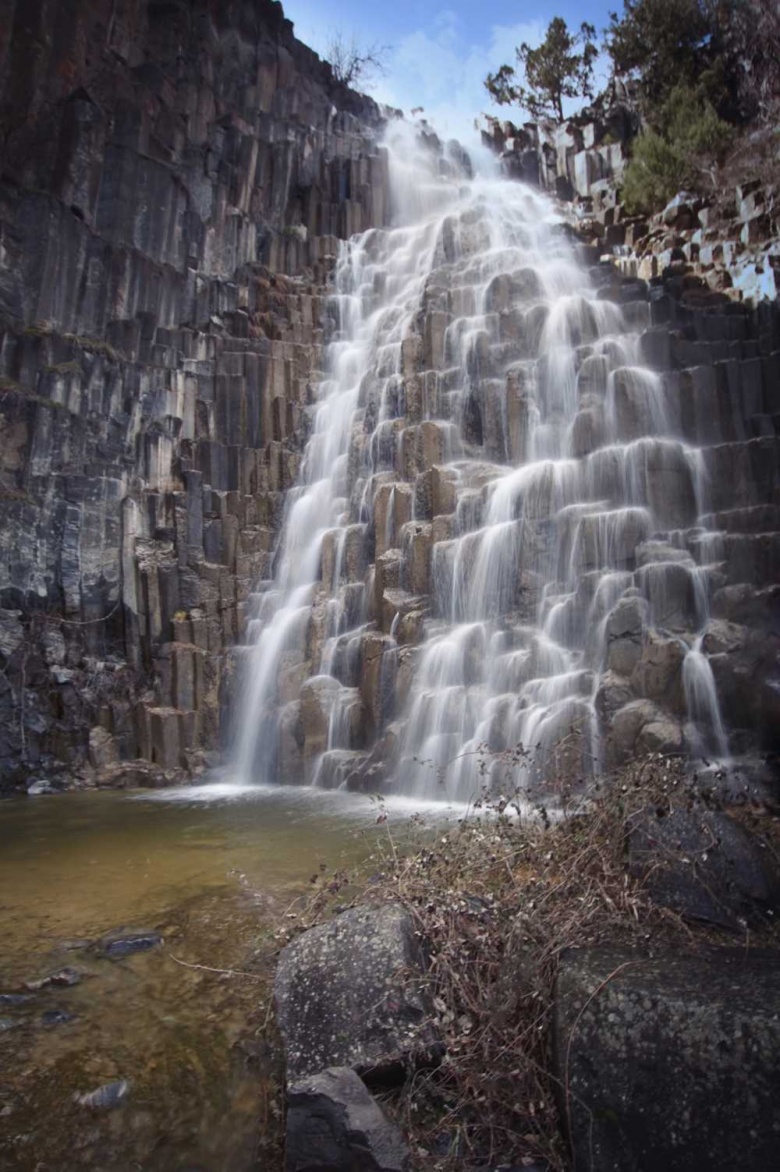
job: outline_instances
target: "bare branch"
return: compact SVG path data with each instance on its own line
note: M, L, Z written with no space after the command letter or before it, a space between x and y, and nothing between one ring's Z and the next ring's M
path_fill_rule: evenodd
M326 58L330 65L336 81L350 87L360 86L364 89L371 88L377 76L383 76L386 72L385 60L390 50L390 46L374 42L364 45L353 35L347 39L342 33L337 33L331 38L326 51Z

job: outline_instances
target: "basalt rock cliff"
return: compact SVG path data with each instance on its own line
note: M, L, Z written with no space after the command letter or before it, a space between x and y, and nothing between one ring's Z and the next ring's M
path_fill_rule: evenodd
M226 652L239 635L241 605L253 581L267 575L284 492L294 481L303 443L303 407L311 401L322 349L322 298L339 239L386 221L386 161L376 145L383 115L374 103L338 84L327 65L296 39L280 5L269 0L4 0L0 7L0 768L0 788L43 777L125 780L186 769L218 744L228 674Z
M54 0L4 4L0 40L0 786L71 777L117 785L171 779L200 767L220 744L233 677L231 650L279 587L284 507L312 433L326 338L342 327L325 304L340 239L390 223L391 171L377 105L340 85L269 0ZM776 300L753 307L714 287L693 263L694 240L668 240L648 270L614 269L603 249L626 242L621 216L604 196L621 163L608 119L548 144L503 142L508 161L541 160L530 180L563 180L591 201L591 246L576 246L593 271L574 270L565 224L538 231L550 208L523 211L515 192L504 210L467 196L431 236L424 223L397 238L432 254L409 320L406 305L377 325L341 455L327 481L345 516L308 543L319 551L306 624L279 649L265 725L250 712L280 779L375 787L401 772L411 780L432 734L505 752L533 731L532 712L546 713L550 746L580 715L597 733L608 767L647 751L776 754L780 721L780 324ZM367 286L346 286L366 305L381 295L396 245L381 233L361 243ZM691 703L704 672L709 733L702 742ZM456 662L439 671L435 651L455 624ZM470 177L468 160L450 151L450 176ZM482 728L486 687L493 700L489 732ZM505 508L498 487L514 468ZM484 599L474 567L485 569Z

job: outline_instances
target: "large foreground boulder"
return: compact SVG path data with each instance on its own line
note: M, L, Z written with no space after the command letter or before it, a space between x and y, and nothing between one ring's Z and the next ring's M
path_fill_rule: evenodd
M651 958L627 950L596 948L567 951L560 963L555 1006L555 1064L577 1172L767 1172L780 1167L780 953L715 948L699 954L662 953Z
M283 950L276 974L274 989L278 1020L285 1044L288 1084L331 1067L349 1067L366 1076L399 1072L409 1060L429 1056L437 1042L431 1024L432 1009L422 984L424 959L409 915L398 905L353 908L300 936Z
M330 1068L290 1086L287 1093L286 1172L406 1172L409 1166L408 1148L399 1129L386 1118L358 1075L348 1068Z
M764 913L780 913L780 870L774 858L762 842L722 811L703 809L677 809L661 812L648 807L635 820L629 834L629 867L633 875L641 880L652 900L690 918L707 921L733 928Z

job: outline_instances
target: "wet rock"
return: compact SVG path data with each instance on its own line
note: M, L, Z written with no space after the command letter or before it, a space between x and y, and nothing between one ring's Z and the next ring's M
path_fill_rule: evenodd
M607 668L621 676L630 676L642 653L645 627L647 620L647 605L643 599L636 597L620 598L607 619L605 635L607 646Z
M43 1025L49 1027L68 1023L76 1019L76 1015L64 1010L58 1009L50 1009L41 1014L40 1020Z
M21 1026L22 1022L17 1019L14 1019L6 1017L0 1017L0 1034L10 1031Z
M109 1110L120 1106L127 1097L131 1088L131 1084L129 1080L122 1079L113 1081L103 1085L92 1091L74 1095L74 1101L79 1105L96 1110Z
M25 988L35 991L50 987L73 987L81 982L84 975L81 971L71 967L65 967L36 981L25 982Z
M355 908L303 934L283 950L277 970L274 988L278 1019L285 1045L288 1079L291 1083L331 1066L349 1066L364 1075L399 1071L408 1060L427 1057L438 1040L430 1024L431 1007L421 983L424 961L409 915L398 905Z
M644 756L648 754L675 755L681 753L684 747L684 740L683 731L679 723L667 715L662 715L646 722L642 727L636 739L635 746L636 751L639 756Z
M89 732L89 759L95 769L108 769L119 763L119 747L115 738L105 729L99 726L95 726Z
M682 682L682 667L687 650L680 640L665 638L651 631L642 649L641 654L631 673L631 684L637 695L652 699L677 712L685 713L685 700Z
M0 1009L22 1005L34 999L31 994L5 993L7 994L0 994Z
M107 766L100 771L96 780L99 788L123 789L142 788L160 789L167 784L164 771L158 766L143 760L133 760Z
M561 960L555 998L554 1041L555 1066L573 1150L574 1166L592 1172L732 1172L736 1169L770 1170L778 1164L777 1071L780 1060L780 954L727 948L688 956L678 950L649 958L630 950L596 948L567 951Z
M410 1166L408 1148L398 1128L387 1119L361 1080L350 1068L328 1068L288 1087L285 1165L287 1172L405 1172Z
M707 627L703 642L703 648L712 670L722 714L727 723L734 729L749 730L749 736L766 750L775 751L780 745L780 634L774 626L753 629L721 619L712 619Z
M111 959L123 959L128 956L141 952L149 951L163 944L164 940L161 934L154 932L131 932L131 933L109 936L101 940L99 947L104 954Z
M648 807L632 825L628 839L630 872L639 880L654 901L688 917L733 927L760 914L780 912L780 869L770 852L759 840L721 811L676 809L666 813Z
M613 718L618 711L634 699L630 684L626 678L612 671L607 671L601 676L595 702L598 715L604 730L608 730Z
M338 682L333 677L324 675L311 677L300 690L300 722L304 737L304 756L309 759L322 753L327 747L331 713L341 688Z
M27 784L26 791L29 796L37 796L54 794L58 792L51 782L46 779L38 779Z
M682 741L682 734L678 726L667 720L664 714L651 700L632 700L613 714L609 729L607 742L609 765L614 766L623 764L630 756L639 751L640 736L645 728L650 729L649 738L656 751L663 751L659 746L659 737L661 745L668 743L674 748L680 748Z

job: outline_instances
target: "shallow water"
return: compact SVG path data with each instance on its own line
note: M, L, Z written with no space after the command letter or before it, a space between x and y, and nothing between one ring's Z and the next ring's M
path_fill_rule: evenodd
M261 1036L275 946L273 935L312 876L359 869L390 827L399 842L427 821L459 817L462 809L390 800L383 804L388 820L379 824L377 804L366 797L277 787L245 789L220 784L149 794L88 793L10 800L0 803L0 994L25 992L25 984L69 966L82 975L75 987L46 987L21 1004L0 1007L0 1170L59 1170L78 1166L109 1172L274 1169L277 1158L271 1142L278 1063ZM161 946L119 961L108 959L95 942L117 929L156 930L165 938ZM127 1098L114 1110L91 1110L73 1099L117 1078L131 1080ZM47 1026L42 1017L56 1009L72 1019ZM227 975L191 965L251 974Z

